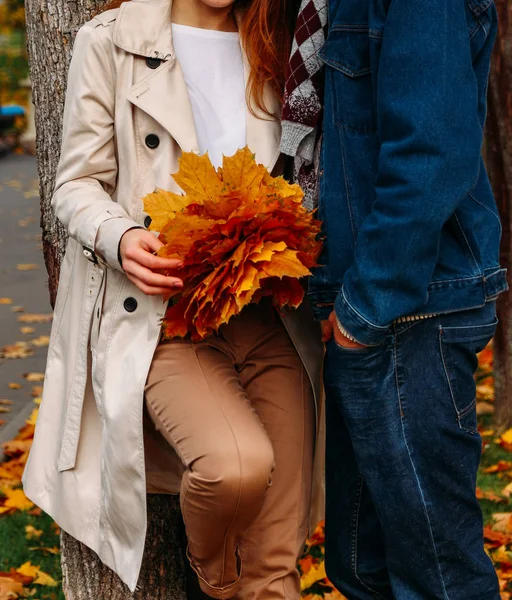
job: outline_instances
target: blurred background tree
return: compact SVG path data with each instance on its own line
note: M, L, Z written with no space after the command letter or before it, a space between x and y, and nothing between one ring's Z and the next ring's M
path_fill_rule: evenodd
M495 401L496 406L495 421L501 430L512 428L512 0L496 0L496 5L499 15L499 33L494 52L494 57L490 77L488 98L489 107L486 131L485 158L501 218L503 233L501 252L501 264L508 269L508 275L511 291L501 295L498 301L498 314L500 322L494 341Z
M0 105L14 103L26 106L28 98L27 90L20 87L19 82L28 76L28 62L25 37L25 12L23 0L0 0Z

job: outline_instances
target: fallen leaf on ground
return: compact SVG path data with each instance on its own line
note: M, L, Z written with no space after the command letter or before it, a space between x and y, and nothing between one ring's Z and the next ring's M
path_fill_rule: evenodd
M28 326L24 326L20 328L21 333L24 334L31 334L35 332L37 330L33 327Z
M50 337L47 335L42 335L37 338L31 340L31 342L34 346L39 347L44 347L48 346L50 341Z
M326 578L325 563L322 561L316 565L312 566L306 575L301 578L301 588L303 591L308 589L314 584L325 579Z
M11 310L16 313L23 313L25 309L21 306L13 306Z
M506 513L495 513L492 515L494 520L494 524L492 525L492 529L499 532L506 533L512 536L512 513L508 512Z
M505 545L502 545L495 551L492 554L493 561L497 563L504 563L508 565L512 565L512 555L507 549Z
M494 405L488 402L483 401L477 403L476 408L477 416L481 416L493 414L495 409Z
M488 500L492 502L499 503L507 503L507 499L491 491L484 491L480 488L476 488L476 496L478 500Z
M4 500L4 507L25 511L30 509L34 507L34 505L24 494L23 490L19 489L5 489L1 492L7 497Z
M508 461L500 460L499 462L484 469L483 468L483 473L489 474L501 472L506 471L512 469L512 462Z
M34 351L31 347L27 342L16 342L15 344L11 344L0 348L0 358L13 359L25 358L33 355Z
M39 539L44 532L43 531L43 530L36 529L35 527L31 525L27 525L25 528L26 539L31 540L35 539Z
M484 529L484 538L490 548L497 548L508 544L512 542L512 535L501 531L496 531L489 526L485 526Z
M28 549L31 551L42 551L42 552L51 554L55 555L59 555L60 553L60 549L56 546L51 548L49 547L33 547Z
M22 376L29 382L34 383L44 381L44 373L35 372L29 372L31 373L26 373Z
M9 305L13 303L12 299L11 298L1 297L0 300L0 305Z
M0 406L0 414L3 414L10 413L12 409L8 407L4 406Z
M34 565L30 562L26 562L16 571L21 574L34 577L33 583L45 586L55 587L59 584L55 581L52 577L46 573L40 570L40 568Z
M512 494L512 483L509 483L501 492L503 496L507 497L505 498L510 498L510 497Z
M32 314L29 313L21 315L17 318L17 322L28 323L47 323L52 321L53 315L51 314Z
M38 408L35 408L32 413L30 417L26 422L26 424L31 426L35 426L36 424L38 413Z
M18 264L17 266L17 270L22 271L26 271L35 270L39 268L40 267L36 264L32 263L28 264Z
M11 405L14 403L10 400L6 399L0 399L0 405Z
M22 389L23 386L21 384L14 382L12 382L8 384L8 388L14 390Z
M32 387L31 396L33 397L37 397L41 396L43 391L43 387L39 385L36 385Z
M21 597L24 593L24 588L22 584L8 577L4 577L0 576L0 600L8 600L15 599Z
M486 383L477 385L476 392L477 390L477 398L484 400L490 400L494 399L494 386L490 383ZM478 405L477 408L478 411Z

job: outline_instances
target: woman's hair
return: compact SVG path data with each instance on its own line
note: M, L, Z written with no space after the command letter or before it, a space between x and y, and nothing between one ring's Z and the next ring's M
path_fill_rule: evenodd
M243 10L243 16L240 29L241 41L247 55L250 67L250 74L248 84L248 102L250 107L255 106L271 117L271 115L264 102L264 88L267 83L282 101L283 99L287 65L289 58L298 8L299 0L235 0L234 6ZM117 8L127 0L112 0L103 10Z

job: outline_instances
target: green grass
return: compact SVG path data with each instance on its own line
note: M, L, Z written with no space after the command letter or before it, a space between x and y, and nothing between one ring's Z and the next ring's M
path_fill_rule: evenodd
M33 516L26 513L18 512L13 514L0 517L0 571L8 571L12 568L18 568L24 563L29 561L51 576L59 583L58 587L45 587L37 585L29 586L38 592L32 597L36 600L65 600L60 585L61 581L60 556L37 550L30 550L30 548L41 547L52 548L59 545L59 537L52 526L52 521L47 515ZM28 524L39 530L43 530L43 533L39 539L26 540L25 529Z

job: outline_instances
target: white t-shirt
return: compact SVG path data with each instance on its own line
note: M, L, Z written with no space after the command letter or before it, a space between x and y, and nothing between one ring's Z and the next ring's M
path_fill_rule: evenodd
M190 97L201 155L208 151L212 163L217 167L221 165L223 155L230 156L246 145L246 106L244 69L239 34L235 32L223 32L173 24L172 29L176 57L182 69Z

